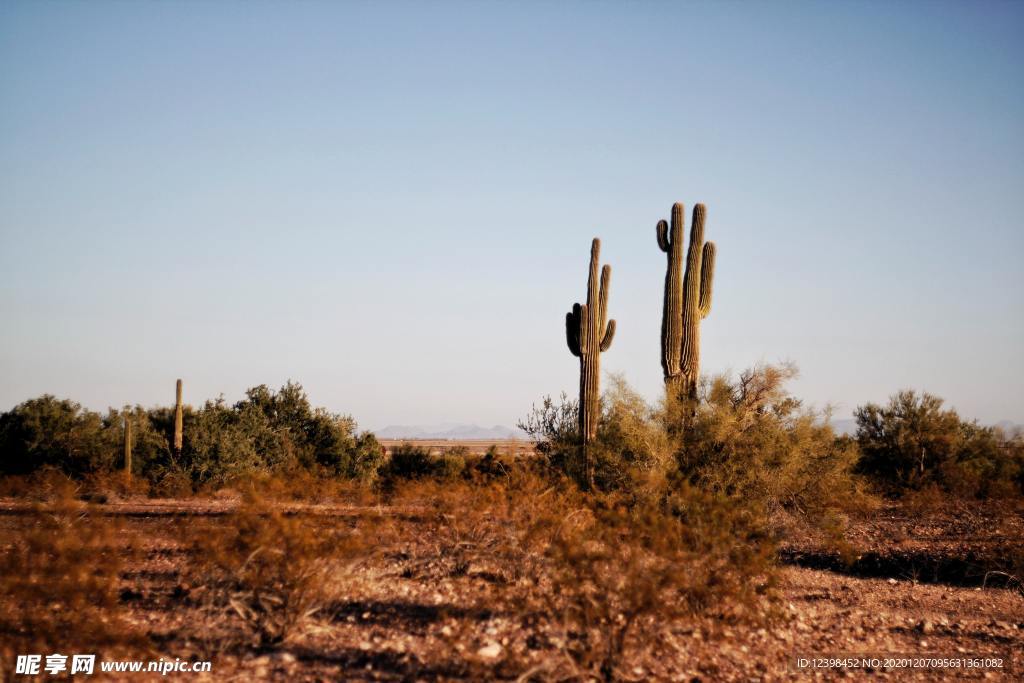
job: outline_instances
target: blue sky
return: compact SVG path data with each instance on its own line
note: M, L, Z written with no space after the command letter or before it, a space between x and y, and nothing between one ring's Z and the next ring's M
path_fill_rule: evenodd
M652 399L660 392L659 332L664 261L653 228L675 201L708 205L707 236L718 244L714 307L702 330L704 371L738 370L760 361L794 360L803 371L793 390L812 404L836 403L838 416L907 386L940 394L969 418L1024 421L1024 266L1024 3L538 3L181 2L0 3L0 383L0 410L47 391L92 406L171 403L175 377L185 378L187 399L238 398L246 386L299 380L315 403L353 414L365 427L447 421L512 424L543 394L575 389L577 366L564 344L563 313L584 295L589 240L600 235L613 276L609 314L618 320L617 339L602 363Z

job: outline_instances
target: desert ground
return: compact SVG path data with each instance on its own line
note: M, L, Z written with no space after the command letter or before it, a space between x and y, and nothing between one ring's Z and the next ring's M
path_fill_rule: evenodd
M370 500L335 503L276 503L290 518L317 532L386 520L389 526L371 559L349 568L344 588L283 643L261 649L239 635L239 617L229 609L212 607L196 569L203 559L188 539L223 527L241 503L230 491L206 499L162 500L128 496L92 506L91 518L119 524L114 550L131 559L117 577L117 602L133 632L144 633L152 654L213 661L210 674L177 674L190 680L401 681L438 680L552 680L563 661L559 638L541 614L509 608L494 596L502 583L491 563L474 554L464 567L453 566L450 555L459 551L427 507ZM851 678L873 680L1020 679L1024 641L1024 594L1019 581L1000 573L988 573L1024 552L1024 506L960 505L957 509L924 513L894 503L850 520L842 549L789 519L778 520L786 528L776 606L771 619L758 623L734 622L706 615L658 624L659 637L633 647L621 677L635 680L700 681L757 681ZM45 512L35 502L0 498L0 539L31 529ZM850 655L879 657L882 665L860 669L797 670L796 660ZM915 658L945 658L955 663L921 669L907 668ZM144 680L148 674L101 674L99 680ZM988 658L998 666L968 669L968 662Z

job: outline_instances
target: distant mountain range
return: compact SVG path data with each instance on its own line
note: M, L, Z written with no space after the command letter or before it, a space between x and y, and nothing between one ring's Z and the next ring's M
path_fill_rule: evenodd
M442 423L444 424L423 426L417 425L390 425L380 430L375 431L376 436L381 439L477 440L495 439L493 440L526 439L527 435L520 430L498 425L490 427L483 427L473 424Z

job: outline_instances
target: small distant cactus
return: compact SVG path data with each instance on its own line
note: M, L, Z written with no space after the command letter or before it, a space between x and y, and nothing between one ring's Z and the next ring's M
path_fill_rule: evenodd
M705 205L698 204L694 206L685 270L683 272L683 254L684 206L677 202L671 209L671 226L662 219L657 225L657 239L659 247L667 254L668 262L665 286L661 344L662 350L662 363L666 387L670 394L696 400L700 369L700 322L710 313L716 249L713 242L704 243Z
M609 349L614 336L616 325L614 320L607 320L607 304L610 285L611 267L606 264L600 272L600 285L598 281L600 239L593 238L587 289L587 296L585 305L574 304L571 312L566 314L566 334L569 351L580 360L579 430L583 444L586 486L592 488L593 482L592 464L588 444L595 438L599 419L600 381L600 353Z
M174 419L174 428L173 447L175 456L180 456L182 451L183 441L183 408L182 404L183 384L181 378L176 381L176 401Z
M130 413L126 410L124 414L124 474L127 479L131 479L132 467L132 433Z

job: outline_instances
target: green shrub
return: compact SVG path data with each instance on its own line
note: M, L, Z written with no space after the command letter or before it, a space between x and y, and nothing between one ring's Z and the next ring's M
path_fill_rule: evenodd
M721 376L702 382L697 403L665 400L658 408L650 406L619 377L612 376L610 386L602 398L602 418L591 451L594 459L595 485L600 491L619 491L637 498L665 498L685 483L707 493L759 504L767 513L783 507L807 510L835 504L854 506L866 502L861 481L853 474L858 449L850 440L838 439L828 423L828 414L806 409L784 387L797 373L792 366L758 366L735 377ZM580 448L573 424L576 406L564 398L559 405L547 397L519 426L539 440L538 451L550 468L580 481Z
M866 502L861 481L852 473L858 457L856 446L848 440L837 438L829 423L827 411L820 413L806 408L786 390L786 382L796 377L796 367L766 365L743 371L735 380L720 375L702 385L700 402L694 414L684 416L688 428L681 431L678 455L678 475L705 491L763 504L769 512L781 508L818 511L824 506L857 506ZM681 407L667 405L662 418L678 425Z
M943 399L930 394L904 390L892 396L885 407L870 403L856 409L857 439L862 453L858 469L871 477L891 494L937 486L945 491L965 497L1003 497L1019 495L1024 489L1024 442L1019 435L1007 436L999 430L962 420L954 409L943 409Z
M25 475L50 466L76 478L122 468L124 418L131 419L133 439L133 473L156 488L180 490L183 476L195 487L217 487L261 473L283 473L301 470L350 479L371 480L384 460L384 451L372 433L358 434L354 419L312 407L300 385L289 382L276 393L263 385L247 390L245 399L229 406L222 398L206 402L200 409L184 408L184 441L180 458L172 455L173 409L167 407L111 409L105 416L83 409L79 404L47 395L25 402L0 415L0 474Z
M84 409L77 403L47 394L24 402L0 416L0 472L7 474L27 474L43 467L55 467L71 474L81 474L111 466L114 455L105 445L102 433L104 425L99 414Z
M465 470L468 452L463 448L451 449L437 456L432 455L429 448L408 443L403 443L393 449L389 460L381 470L381 476L389 485L399 480L413 480L430 478L448 480L459 478Z

